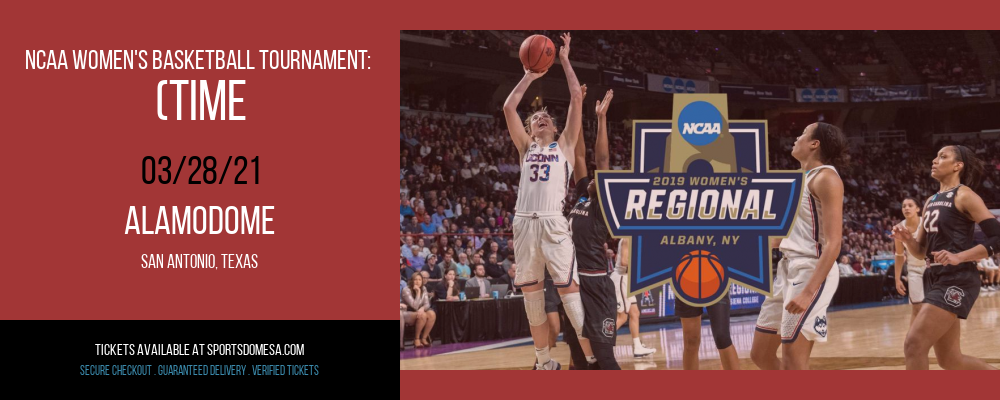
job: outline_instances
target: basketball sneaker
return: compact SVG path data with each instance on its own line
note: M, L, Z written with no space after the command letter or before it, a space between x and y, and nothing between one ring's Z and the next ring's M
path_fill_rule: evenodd
M633 357L644 357L656 353L656 349L651 349L646 347L640 343L638 343L633 345Z
M561 370L561 365L553 359L550 359L549 362L540 365L536 362L533 370Z

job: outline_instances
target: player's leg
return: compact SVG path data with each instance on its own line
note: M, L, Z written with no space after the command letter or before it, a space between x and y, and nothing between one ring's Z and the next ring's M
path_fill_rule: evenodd
M423 343L429 347L432 343L432 339L430 338L430 334L436 322L436 312L433 310L428 310L425 312L427 315L427 321L424 328L424 332Z
M738 355L732 341L730 331L730 311L731 307L728 293L723 299L707 308L707 313L709 317L714 340L720 356L720 360L724 370L740 370Z
M515 260L517 268L514 286L523 289L525 309L535 350L536 369L559 369L559 364L550 358L548 341L549 331L545 309L544 274L545 266L544 258L537 243L543 232L539 220L515 216L513 223Z
M781 368L780 360L777 356L777 352L781 345L781 339L779 333L782 315L785 285L785 272L787 268L787 259L783 259L778 263L777 275L773 283L773 289L772 296L766 297L762 304L755 329L751 352L751 359L758 368L764 370L776 370Z
M782 369L789 370L809 370L809 359L814 342L808 339L804 335L800 335L791 342L782 341Z
M784 310L782 317L782 369L809 369L809 359L814 342L825 342L827 338L827 310L839 285L839 272L832 267L821 285L813 295L805 312L798 314L793 314ZM797 285L792 284L786 291L785 303L801 294L817 269L816 259L804 258L789 261L787 274L789 282L802 283Z
M590 369L611 370L621 370L615 358L613 348L616 341L616 331L614 327L614 321L616 310L615 292L613 282L606 276L580 276L581 297L584 303L585 317L583 335L588 339L595 358L594 362L589 364Z
M414 344L416 348L420 348L424 347L422 340L422 333L427 321L427 313L416 313L415 329Z
M562 323L564 318L568 318L565 313L564 307L560 303L559 310L559 319L562 329L563 339L570 349L571 362L570 369L583 370L588 370L588 361L585 356L578 340L578 334L570 323Z
M907 276L909 283L909 298L912 305L912 312L910 322L911 328L923 304L924 294L923 271L910 271Z
M700 347L701 337L701 315L695 317L681 318L683 341L683 348L682 365L684 370L699 370L699 359L698 352Z
M952 329L952 325L959 323L956 315L932 304L923 307L911 325L904 343L904 353L907 370L925 370L929 368L929 351L937 341Z
M629 298L629 311L628 315L630 335L633 342L633 356L638 357L642 357L656 353L656 349L646 347L641 343L640 336L640 311L635 301L635 297Z
M563 307L558 293L551 279L546 279L544 284L545 288L545 310L548 327L548 345L550 349L557 347L557 339L562 327L559 309Z
M541 237L540 244L541 249L547 263L548 270L558 291L569 321L577 333L582 335L584 320L584 313L579 286L579 278L577 273L574 244L570 235L567 221L564 217L542 218L545 234ZM581 347L588 358L594 357L588 339L578 336Z
M942 369L949 370L988 370L997 369L978 358L962 354L960 346L961 326L959 321L955 319L951 326L943 336L935 342L933 346L938 364ZM947 316L942 319L948 321ZM950 314L943 310L939 311Z

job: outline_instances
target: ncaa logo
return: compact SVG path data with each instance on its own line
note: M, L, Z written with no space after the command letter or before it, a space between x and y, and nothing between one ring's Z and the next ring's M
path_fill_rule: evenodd
M703 101L696 101L687 105L680 113L677 126L681 131L681 136L690 144L696 146L704 146L710 144L720 137L723 121L722 116L718 109L710 103Z
M678 93L684 93L685 91L685 87L684 80L679 78L675 80L674 86L674 90Z
M685 85L686 91L686 93L696 93L697 91L695 83L693 80L688 80Z
M673 79L670 77L664 77L662 84L663 90L668 93L673 93L674 86L673 83Z
M807 89L803 89L801 93L801 97L804 103L805 102L812 102L813 100L813 94L811 90Z
M835 89L829 89L827 92L827 98L829 102L839 102L839 92Z
M826 100L826 92L822 89L817 89L815 92L815 100L818 102L825 102Z

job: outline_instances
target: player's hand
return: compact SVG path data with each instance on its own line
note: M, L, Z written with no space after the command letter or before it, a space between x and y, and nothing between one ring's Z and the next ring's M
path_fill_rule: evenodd
M953 265L953 266L961 264L962 260L957 255L946 250L939 251L930 253L934 256L934 262L939 263L943 265Z
M581 94L582 92L581 98L585 98L587 93L587 86L588 85L584 84L582 85L581 86Z
M894 226L892 232L893 232L892 237L897 238L905 242L913 240L913 236L911 232L907 228L900 226Z
M423 316L425 313L425 311L421 308L422 309L417 310L417 315L419 316Z
M613 97L613 90L608 90L604 98L603 103L601 100L597 100L595 108L595 111L598 116L606 116L607 111L611 100Z
M568 61L569 51L570 53L570 48L571 36L569 32L565 32L560 36L564 44L560 49L559 52L560 59Z
M535 72L530 70L526 67L524 67L525 77L527 80L532 81L536 80L540 78L546 74L548 70L543 71L539 72Z
M900 295L906 295L906 290L904 285L899 277L895 277L895 283L897 291Z
M785 307L788 312L794 314L800 314L805 312L809 305L813 297L814 293L810 293L807 291L803 291L789 302Z
M405 305L406 304L400 303L400 309L402 310L404 310L408 307Z

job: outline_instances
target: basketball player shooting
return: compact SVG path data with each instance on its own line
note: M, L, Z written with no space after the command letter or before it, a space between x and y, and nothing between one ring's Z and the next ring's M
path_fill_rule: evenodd
M582 89L569 61L571 36L566 32L561 37L564 43L559 52L559 58L566 76L571 98L566 125L557 142L555 120L543 109L532 114L522 123L516 109L530 84L548 71L533 71L526 66L524 76L505 101L504 110L509 132L521 160L521 174L513 224L515 258L518 266L514 286L523 289L525 307L535 348L536 370L559 370L561 365L549 356L547 325L543 287L544 269L548 267L571 324L578 333L583 330L584 313L574 267L574 247L567 220L562 214L576 145L582 125Z
M807 172L795 221L789 236L781 240L779 248L783 255L778 267L772 295L763 302L758 319L751 352L752 361L761 369L809 369L809 358L814 342L825 342L827 338L827 309L839 284L839 271L834 267L842 242L843 183L834 165L841 165L846 158L847 142L839 128L821 121L806 127L793 145L792 156L801 163L802 169ZM775 353L780 344L782 351L780 363Z

